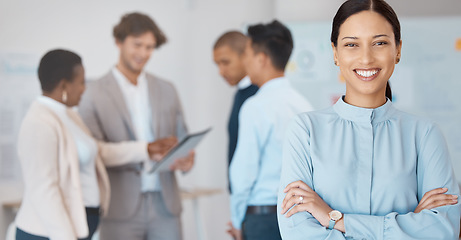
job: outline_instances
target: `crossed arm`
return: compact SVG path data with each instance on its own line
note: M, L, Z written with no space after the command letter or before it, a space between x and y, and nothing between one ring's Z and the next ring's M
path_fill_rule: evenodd
M333 210L322 198L305 183L302 181L295 181L286 186L283 192L286 193L281 206L282 211L280 212L286 217L290 217L294 214L300 212L309 212L323 227L327 228L329 224L329 217L328 213ZM414 213L418 213L425 209L428 210L439 207L457 204L458 202L458 195L446 194L448 190L447 188L437 188L425 193L423 197L414 211ZM335 224L334 229L346 233L344 222L344 218L342 218Z

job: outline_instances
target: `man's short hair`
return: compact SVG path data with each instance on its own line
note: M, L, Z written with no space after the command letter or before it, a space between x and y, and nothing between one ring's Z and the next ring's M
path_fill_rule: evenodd
M48 52L42 57L39 64L38 73L38 77L40 81L42 91L47 93L53 92L58 85L61 80L64 80L71 83L75 75L75 67L83 64L80 56L73 52L66 50L60 49L56 49Z
M154 36L156 40L156 49L165 43L166 43L167 39L165 35L152 19L148 16L144 14L136 12L132 12L134 13L129 13L124 15L121 19L119 23L114 27L113 31L113 35L118 41L123 42L127 36L138 36L143 34L147 32L151 32Z
M291 33L289 29L277 20L275 20L270 23L266 24L258 24L249 26L248 31L248 35L252 42L252 47L256 54L257 53L262 52L269 56L271 60L274 67L279 70L284 70L289 59L293 48L293 42Z
M246 45L247 40L248 42L248 37L246 36L242 33L238 31L228 31L219 37L215 44L213 48L215 50L218 48L225 46L228 46L234 51L240 55L244 53Z

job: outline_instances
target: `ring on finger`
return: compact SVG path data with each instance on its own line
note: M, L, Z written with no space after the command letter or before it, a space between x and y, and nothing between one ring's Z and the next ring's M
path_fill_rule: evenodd
M299 204L302 204L304 199L304 197L303 196L299 196Z

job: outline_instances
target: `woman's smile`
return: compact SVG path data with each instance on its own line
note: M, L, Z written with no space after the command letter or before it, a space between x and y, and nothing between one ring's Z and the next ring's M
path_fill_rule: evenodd
M371 81L377 77L378 76L381 69L375 68L373 69L355 69L353 70L358 78L364 81Z

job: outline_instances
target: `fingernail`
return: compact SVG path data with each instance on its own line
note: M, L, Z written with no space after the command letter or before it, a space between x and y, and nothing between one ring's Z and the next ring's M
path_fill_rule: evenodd
M457 199L458 197L458 195L452 195L453 198Z

